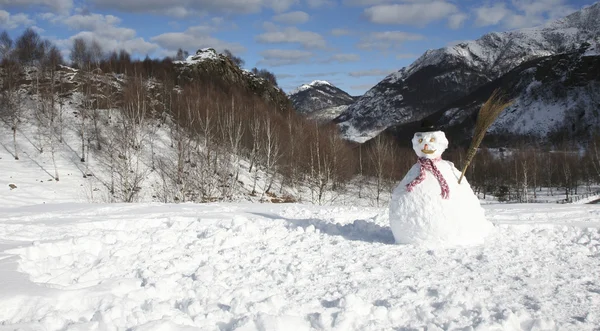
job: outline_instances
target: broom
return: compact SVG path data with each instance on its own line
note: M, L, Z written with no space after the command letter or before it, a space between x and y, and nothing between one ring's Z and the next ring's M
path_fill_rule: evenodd
M466 157L466 162L464 166L460 177L458 181L459 185L464 176L469 165L473 159L482 140L488 129L502 111L513 103L513 100L505 101L499 94L499 89L496 89L480 109L476 122L473 138Z

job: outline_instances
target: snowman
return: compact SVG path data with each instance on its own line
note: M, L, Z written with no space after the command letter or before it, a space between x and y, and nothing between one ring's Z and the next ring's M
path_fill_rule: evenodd
M403 244L410 244L432 248L437 247L468 246L481 244L494 227L485 217L484 212L476 196L465 178L458 183L461 173L451 162L442 159L441 155L448 148L448 141L444 132L437 129L423 121L421 130L415 133L412 142L413 148L418 157L418 161L408 172L393 192L389 209L389 216L390 226L396 243Z

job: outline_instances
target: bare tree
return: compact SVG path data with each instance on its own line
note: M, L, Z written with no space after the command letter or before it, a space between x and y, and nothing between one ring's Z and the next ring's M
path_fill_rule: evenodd
M11 44L10 39L4 39L3 44L8 47L4 49L4 53L2 61L2 66L4 69L4 75L2 93L1 113L3 118L11 127L13 139L14 156L15 160L19 160L19 153L16 139L16 135L23 116L22 99L19 82L23 69L17 57L15 50L9 47Z
M600 183L600 134L596 134L591 140L591 143L588 145L587 150L591 164L592 168L596 175L596 180Z
M3 60L8 59L8 57L13 48L13 41L6 31L3 31L0 35L0 61L5 61Z
M147 100L149 95L140 77L131 77L125 86L124 95L123 108L116 125L113 129L111 136L113 148L110 150L113 169L115 186L113 190L118 200L125 202L133 202L137 200L143 184L149 171L148 167L144 165L142 159L144 148L149 143L148 128L149 104Z
M43 43L39 35L31 28L27 28L22 34L15 42L15 50L18 61L23 65L34 65L36 61L38 61L43 58Z
M91 59L91 56L86 42L83 38L79 37L74 39L71 51L70 58L72 62L72 65L79 69L87 69Z
M265 181L265 187L262 192L263 196L270 191L276 176L278 162L282 155L281 144L277 130L278 128L270 117L266 117L263 123L263 132L264 136L262 148L262 158L264 163L266 176Z
M232 54L232 52L227 49L224 50L224 55L227 57L235 64L240 68L244 66L245 62L244 60L239 57Z
M189 55L189 53L188 52L183 50L184 49L179 48L177 51L176 55L174 59L174 60L178 61L182 61L186 59Z
M61 129L58 127L63 125L57 119L59 110L57 106L59 102L56 102L57 93L56 88L57 67L62 64L63 59L58 48L54 45L47 42L44 61L44 67L48 74L47 74L49 83L42 94L43 106L42 117L40 123L46 129L45 134L48 140L54 169L54 179L59 182L59 174L56 160L57 138Z
M91 43L87 52L87 57L89 57L90 65L95 68L99 67L100 63L104 57L104 53L101 46L98 42L98 41L94 39Z
M385 183L386 166L386 162L390 157L391 147L388 141L382 135L378 135L374 140L374 142L369 151L369 158L372 164L375 174L376 183L375 192L375 198L376 206L379 207L380 203L381 194L385 188L384 181Z

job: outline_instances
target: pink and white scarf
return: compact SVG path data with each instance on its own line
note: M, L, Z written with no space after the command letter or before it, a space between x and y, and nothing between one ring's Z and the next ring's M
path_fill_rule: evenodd
M441 187L441 195L443 199L449 199L449 187L446 181L441 173L437 167L435 166L434 161L440 161L442 158L430 159L422 157L418 161L420 165L420 172L418 176L412 181L407 185L407 191L411 192L414 187L425 179L426 174L426 170L430 171L435 177L438 181Z

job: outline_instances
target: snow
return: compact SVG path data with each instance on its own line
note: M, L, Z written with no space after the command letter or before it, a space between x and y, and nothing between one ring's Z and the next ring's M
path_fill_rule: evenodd
M342 137L347 140L359 143L363 143L375 137L380 133L386 129L384 128L377 130L377 129L366 131L368 130L361 130L357 128L350 122L343 122L338 124L341 132Z
M488 132L500 132L505 130L518 134L531 134L539 136L544 136L556 129L560 128L573 119L573 114L578 114L585 109L593 109L594 101L588 92L595 87L593 82L583 86L573 86L558 95L552 95L553 91L539 81L533 80L527 87L522 95L514 101L515 103L502 112L491 126ZM592 111L586 111L578 121L597 125L597 118Z
M409 245L394 245L385 214L385 208L324 207L296 204L215 203L211 204L88 204L66 203L0 209L0 323L6 329L35 330L333 330L389 330L393 328L440 330L468 329L538 330L593 330L600 321L600 271L598 259L600 252L600 207L552 205L485 205L497 228L484 245L468 248L430 250Z
M313 88L317 86L333 86L332 84L326 81L322 80L313 80L311 83L307 84L303 84L300 86L291 91L288 95L292 95L297 94L300 92Z
M313 86L324 85L328 85L332 86L332 84L327 81L321 80L314 80L308 85Z
M486 220L484 211L465 177L458 183L461 173L451 162L441 159L443 153L448 146L448 141L442 131L423 133L416 133L412 141L414 150L419 158L432 159L435 167L439 170L449 189L449 195L447 199L443 198L441 192L441 185L431 171L425 169L425 178L410 190L406 186L419 177L421 166L418 162L412 167L394 190L392 196L389 213L390 225L396 242L402 244L413 244L429 248L480 245L493 229L492 224ZM433 153L427 154L423 152L428 150Z
M37 150L41 143L33 118L25 117L17 135L20 160L14 160L10 129L0 125L0 306L0 330L44 331L105 330L395 330L596 330L600 320L600 205L568 204L483 204L486 217L495 227L483 244L472 247L434 248L395 244L386 205L366 208L351 187L348 195L327 197L332 206L317 206L306 203L266 204L243 202L239 195L234 202L165 204L152 201L151 176L146 181L140 203L108 203L99 183L107 175L92 152L83 164L79 159L75 106L65 105L65 142L55 148L60 181L51 180L55 173L47 143L43 154ZM156 131L156 154L172 157L166 132ZM240 181L251 182L242 159Z
M599 56L600 54L600 41L594 43L584 52L583 56Z
M368 131L375 127L386 127L418 121L435 110L424 108L413 102L399 103L402 93L408 96L415 87L415 82L433 78L424 73L428 67L433 67L430 72L452 72L434 77L447 82L444 86L458 84L469 90L476 90L477 86L469 85L470 75L477 75L476 81L482 82L495 80L524 62L538 58L553 55L572 50L576 45L595 40L600 32L600 2L585 8L566 17L540 26L504 32L494 32L486 34L479 38L443 48L428 50L408 66L388 75L345 111L345 122ZM421 76L412 82L408 79L418 71L427 77ZM598 52L590 49L587 54L592 56ZM470 68L461 71L455 68ZM450 82L444 77L451 77Z
M204 48L196 52L196 54L190 55L183 61L174 61L174 63L180 63L190 65L202 62L208 60L217 60L219 59L219 55L212 49L208 48Z
M310 113L308 117L314 120L322 122L330 122L341 114L347 109L349 105L339 105L341 106L336 106L327 108L317 111Z

